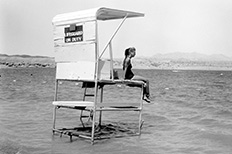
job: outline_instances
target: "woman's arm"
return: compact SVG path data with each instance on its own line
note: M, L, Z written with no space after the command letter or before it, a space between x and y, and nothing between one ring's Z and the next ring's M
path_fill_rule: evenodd
M123 67L124 69L123 68L123 73L124 77L123 75L124 79L126 76L127 69L130 63L130 59L128 58L127 57L124 61Z

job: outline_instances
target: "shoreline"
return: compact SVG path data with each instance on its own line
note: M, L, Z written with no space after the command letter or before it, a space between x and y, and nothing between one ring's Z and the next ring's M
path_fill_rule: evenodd
M163 68L155 67L133 67L133 69L137 70L141 69L142 70L168 70L174 72L174 73L182 71L232 71L232 68L220 67L185 67L175 68L167 67ZM28 66L16 66L18 67L2 65L0 63L0 69L27 69L46 68L55 68L55 64L48 65L42 64L36 64L34 65L32 64ZM114 66L114 70L115 69L119 70L123 68L116 66Z
M223 71L232 71L232 61L161 61L142 59L135 59L133 62L133 69L137 69L164 70L171 70L174 72L176 72L184 70L206 70ZM13 69L23 68L55 68L55 58L53 57L38 57L29 56L25 57L19 56L0 56L0 69L8 69L15 68ZM120 59L115 59L113 65L115 69L122 69L122 60Z

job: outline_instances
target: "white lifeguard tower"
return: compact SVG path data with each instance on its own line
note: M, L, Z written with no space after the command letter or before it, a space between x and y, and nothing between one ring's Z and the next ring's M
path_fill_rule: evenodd
M97 8L58 15L53 18L54 36L55 59L56 65L56 81L55 96L53 104L54 105L53 122L53 133L57 132L63 134L69 135L70 137L75 136L87 138L91 139L92 143L99 137L95 137L96 124L101 125L102 111L139 111L139 116L138 135L141 131L142 119L143 99L142 101L144 83L139 81L125 80L115 79L114 75L112 47L112 40L126 19L134 17L143 17L145 14L134 12L114 9L106 8ZM89 111L92 124L90 134L73 133L70 129L58 128L55 127L57 110L60 108L68 108L81 110L80 120L85 128L82 118L85 116L81 115L83 111ZM103 88L106 84L111 86L116 84L125 84L140 87L141 91L138 105L131 107L118 103L113 106L106 103L108 102L103 102ZM58 101L58 83L63 80L68 81L83 82L84 92L83 100L71 101ZM117 19L122 19L121 23L119 24L102 51L99 51L98 24L98 21L114 20ZM109 48L109 60L103 60L102 57L103 53ZM86 89L92 86L94 89L94 94L87 94ZM86 101L85 97L89 96L94 97L93 101ZM99 111L99 123L96 122L96 112ZM100 90L100 99L97 98L98 94Z

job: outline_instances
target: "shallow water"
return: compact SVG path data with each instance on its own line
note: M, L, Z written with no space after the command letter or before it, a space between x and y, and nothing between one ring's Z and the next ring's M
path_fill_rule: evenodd
M151 154L202 154L225 154L232 153L232 72L228 71L184 71L174 72L167 70L135 70L135 73L148 77L150 81L152 97L152 104L144 104L143 116L144 122L141 137L131 137L113 138L99 141L92 147L88 141L82 139L76 138L71 143L68 137L53 136L51 131L52 125L52 111L53 107L51 103L54 96L54 88L55 70L50 68L41 69L39 68L28 68L26 69L0 69L0 137L0 153L36 154L50 153L61 154L77 154L75 153L96 154L108 153L115 154L121 153L128 154L132 153ZM139 90L135 88L130 88L123 86L111 86L105 88L105 101L114 102L128 100L133 101L139 95ZM108 112L104 114L103 123L111 123L120 125L129 128L137 125L137 114L132 112L126 113ZM79 97L75 94L79 91L80 84L62 82L61 89L59 99L67 100L73 100ZM69 113L63 112L60 120L66 121L59 124L71 125L79 119L73 119L77 112L70 111Z

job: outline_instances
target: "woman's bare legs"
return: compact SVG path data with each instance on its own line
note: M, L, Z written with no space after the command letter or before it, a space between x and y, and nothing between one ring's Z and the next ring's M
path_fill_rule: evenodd
M149 80L147 78L140 76L136 75L130 80L133 80L142 81L146 83L145 87L144 88L144 94L148 100L150 96L149 84Z

